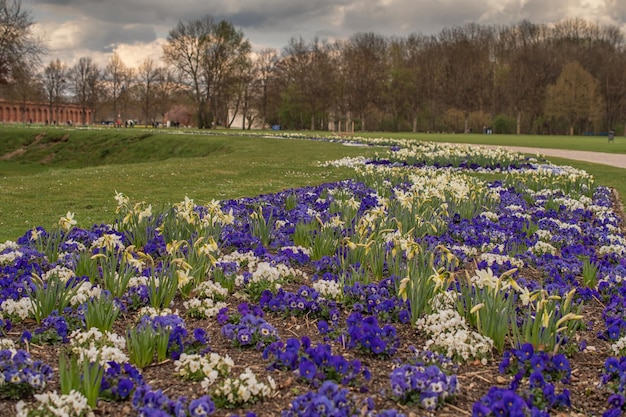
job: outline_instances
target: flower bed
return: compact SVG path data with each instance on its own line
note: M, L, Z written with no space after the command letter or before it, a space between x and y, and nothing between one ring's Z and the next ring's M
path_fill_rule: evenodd
M391 151L370 161L362 158L332 162L355 168L354 179L268 195L197 205L190 198L156 214L146 202L131 203L122 193L115 196L119 218L115 224L79 228L73 214L67 212L55 230L33 229L16 241L0 244L0 367L1 415L50 416L53 409L66 408L66 415L335 415L481 415L620 414L626 407L623 379L626 330L624 291L626 241L608 189L597 186L586 172L542 163L519 155L468 147L417 146L402 140L386 142ZM494 174L490 183L473 174Z

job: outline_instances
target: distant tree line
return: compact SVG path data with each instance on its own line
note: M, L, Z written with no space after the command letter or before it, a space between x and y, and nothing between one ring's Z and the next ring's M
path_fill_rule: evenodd
M447 28L434 35L411 34L405 37L388 37L373 33L356 33L348 39L331 42L318 39L291 38L281 52L271 47L254 53L243 32L226 21L216 21L210 16L179 23L170 31L163 49L162 66L149 57L137 68L129 68L115 52L102 69L89 57L83 57L71 67L55 58L42 68L37 62L45 50L41 41L34 38L30 30L33 22L28 11L22 11L19 0L0 0L0 81L3 97L21 101L36 100L48 103L52 115L61 103L69 101L91 111L93 120L139 119L148 124L163 122L166 115L201 128L281 125L288 129L335 130L355 127L356 130L478 132L489 129L495 133L582 134L589 132L624 131L626 119L626 52L624 35L617 26L600 25L580 19L568 19L552 24L538 24L526 21L502 27L473 24ZM240 125L232 126L238 115Z

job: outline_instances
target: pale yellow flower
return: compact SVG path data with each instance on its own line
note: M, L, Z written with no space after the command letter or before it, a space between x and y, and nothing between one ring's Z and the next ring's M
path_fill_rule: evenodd
M61 217L59 221L59 224L62 229L68 231L75 225L77 224L76 220L74 220L74 213L68 211L65 217Z

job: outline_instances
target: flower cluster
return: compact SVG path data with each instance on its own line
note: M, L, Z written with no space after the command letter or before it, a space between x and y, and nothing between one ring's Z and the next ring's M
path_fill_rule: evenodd
M381 320L386 322L391 321L395 322L408 323L410 320L410 314L407 303L403 301L395 295L395 285L393 279L384 279L379 282L366 285L357 282L350 286L344 287L344 299L343 304L348 307L352 307L353 311L359 313L366 313L377 316Z
M620 357L619 359L615 357L610 357L606 359L604 366L604 370L601 376L601 383L611 394L608 400L610 408L606 412L604 416L610 417L622 415L622 411L626 410L626 357Z
M0 338L5 336L7 332L11 330L12 326L11 322L9 319L3 320L0 316Z
M143 378L141 374L135 367L128 363L120 364L116 362L108 362L106 370L104 372L100 388L100 392L99 396L104 399L115 401L124 401L131 398L136 388L144 384Z
M400 341L395 328L390 325L385 325L381 328L379 325L378 320L375 316L368 316L364 317L359 313L354 312L346 320L347 327L346 334L343 336L347 338L347 346L350 348L355 348L371 354L389 356L393 355L396 351Z
M417 329L425 333L429 339L426 343L426 348L440 352L458 361L466 361L472 359L485 359L489 356L493 348L493 343L491 339L471 330L465 320L460 316L456 310L446 309L442 310L417 320L416 325Z
M200 298L194 297L184 302L183 304L186 309L186 313L189 317L196 318L211 318L216 317L219 311L227 306L225 302L216 301L211 298Z
M6 315L15 320L20 320L20 321L32 316L33 312L33 305L31 299L28 297L22 297L17 300L9 299L4 300L0 305L0 310Z
M219 407L229 408L247 403L254 403L269 397L275 391L276 387L275 381L270 377L268 377L268 384L258 381L256 375L247 367L242 374L235 378L227 378L215 386L211 393L212 398Z
M319 317L328 319L332 311L337 311L337 304L335 301L324 299L319 292L312 288L302 285L296 293L285 290L281 288L274 294L268 290L263 291L259 300L259 304L263 309L282 314L286 316L299 316L306 315L310 317Z
M282 283L290 278L294 278L299 276L303 276L302 272L281 263L262 261L261 262L248 264L248 270L235 278L235 284L253 299L257 299L264 289L268 289L276 292Z
M531 343L526 343L519 348L505 352L499 367L501 373L512 374L513 378L509 386L510 390L520 392L520 396L524 398L530 410L538 410L545 411L570 406L569 390L565 389L560 393L556 393L555 382L568 383L571 375L571 369L568 359L562 354L551 355L542 351L535 351ZM528 385L522 385L527 378Z
M406 403L418 404L422 407L428 410L433 410L459 392L459 386L456 375L446 375L437 365L423 366L405 365L393 370L390 375L391 395L394 400Z
M211 281L202 281L193 291L194 297L184 302L183 305L187 310L186 312L188 316L198 318L214 318L222 308L226 307L225 299L228 294L228 289L224 288L220 283Z
M270 344L263 352L264 359L271 361L267 369L290 370L296 371L300 378L318 387L324 381L331 380L344 385L354 384L359 376L363 377L366 381L370 379L370 371L362 365L359 359L348 360L341 355L333 355L331 346L327 344L319 344L312 346L309 337L302 337L301 339L291 338L284 343L280 341Z
M126 341L123 337L111 332L102 332L98 329L94 327L86 331L76 330L70 335L70 345L72 352L78 356L81 363L85 358L89 359L89 362L94 363L98 362L107 369L109 362L120 363L128 362L128 358L124 351L126 347Z
M548 381L559 381L563 383L569 383L571 372L569 361L565 355L561 354L552 355L542 351L535 351L531 343L525 343L519 349L515 349L504 352L502 360L499 366L500 373L514 375L514 378L510 386L511 389L517 389L521 380L526 377L530 377L533 373L538 372L542 374L544 379Z
M33 361L29 353L23 350L8 349L0 350L0 398L5 398L18 399L29 395L34 392L43 390L52 378L52 368L39 360Z
M223 357L216 353L210 353L204 356L193 354L190 355L183 353L175 363L175 371L178 376L188 380L202 381L202 386L206 388L217 380L217 378L227 376L232 370L234 363L231 358L227 355Z
M221 332L227 339L231 340L234 346L239 347L252 347L259 350L272 343L280 339L277 331L273 326L263 319L261 310L259 316L257 311L250 311L246 304L240 306L239 311L246 313L239 317L238 315L228 316L226 311L222 311L218 316L218 320L227 321L231 321L223 325Z
M215 404L209 396L205 395L190 401L185 397L179 397L175 400L171 399L160 390L153 391L150 386L146 384L137 388L132 399L132 405L139 415L146 416L168 416L191 417L203 417L213 414L215 410Z
M208 350L208 341L206 338L206 330L199 328L195 329L190 336L185 326L185 322L179 315L175 314L155 315L143 315L138 326L150 326L157 332L161 329L169 331L169 338L167 350L167 354L174 360L178 359L183 352L192 353Z
M63 315L59 315L58 311L54 310L49 316L42 320L41 326L37 328L32 336L32 342L37 344L50 343L67 343L69 340L68 336L69 328L67 320Z
M509 416L524 417L530 415L530 410L523 398L518 395L514 390L500 388L495 386L490 388L489 392L478 401L473 404L472 411L472 415L475 417Z
M38 401L35 408L29 409L24 402L21 401L16 404L16 417L33 417L56 416L79 417L94 417L94 413L87 403L87 399L78 391L72 390L68 395L60 395L55 392L40 394L36 394L35 397Z
M320 279L312 283L312 288L319 293L321 297L331 300L337 300L343 297L343 292L339 282L334 280Z
M310 391L303 395L296 397L291 403L289 409L282 412L282 417L330 416L347 417L366 414L373 409L373 401L369 398L363 402L357 400L351 397L348 389L340 389L333 381L327 381L322 384L318 391Z

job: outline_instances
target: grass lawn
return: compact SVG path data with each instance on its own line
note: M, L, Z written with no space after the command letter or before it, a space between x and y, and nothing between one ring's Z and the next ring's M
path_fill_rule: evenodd
M613 153L617 153L621 154L626 153L626 137L615 137L614 142L609 143L606 136L553 136L531 135L494 135L472 134L450 134L398 133L363 133L357 132L354 136L373 137L408 138L419 140L438 142L463 143L483 144L507 146L517 146L587 151Z
M116 130L117 136L113 138L110 131L64 131L55 133L66 138L61 144L53 142L46 153L42 151L42 141L19 157L0 161L0 241L16 238L34 226L52 227L68 210L74 212L80 228L114 220L116 203L113 198L116 191L128 195L134 202L145 201L153 205L154 209L181 201L187 196L200 204L216 199L228 199L274 192L289 188L334 181L350 177L352 170L319 167L316 162L376 152L374 148L353 147L319 141L278 139L255 137L179 135L161 134L139 140L142 130ZM20 143L31 143L28 134L35 137L41 133L33 129L21 129ZM8 151L5 141L1 140L2 155L15 151L16 145ZM0 128L0 137L6 137L16 129ZM85 168L72 168L79 163L71 159L72 152ZM49 157L60 153L67 156L56 159ZM193 146L202 157L189 157L194 154ZM118 159L111 159L112 152L120 155ZM129 159L143 161L138 163L130 163ZM33 162L35 152L40 156ZM101 145L105 140L110 148ZM136 150L138 142L143 150ZM157 159L151 152L161 155ZM135 154L131 159L127 154Z
M179 131L155 131L140 129L71 129L11 126L0 126L0 241L16 238L35 226L51 227L68 211L74 212L80 228L114 220L116 203L113 198L116 191L128 195L133 202L144 201L152 204L155 209L181 201L187 196L201 204L214 199L227 199L273 192L285 189L334 181L351 177L351 169L325 168L317 166L317 162L352 156L374 154L375 148L353 147L319 141L278 139L259 136L218 136L213 130L210 135ZM484 135L442 135L377 133L367 136L404 137L420 140L542 147L626 153L626 139L619 137L609 145L603 137L567 137ZM550 158L553 162L571 165L585 170L595 176L599 184L616 188L622 198L626 195L626 170L597 164Z

